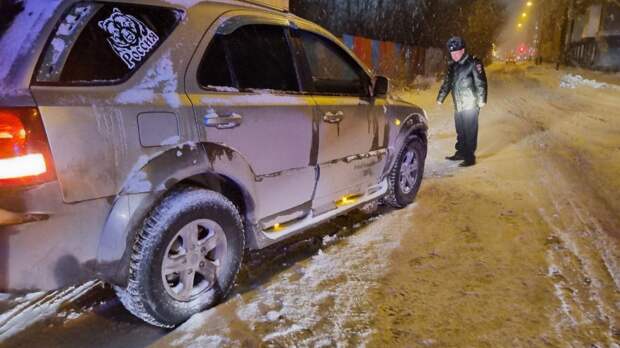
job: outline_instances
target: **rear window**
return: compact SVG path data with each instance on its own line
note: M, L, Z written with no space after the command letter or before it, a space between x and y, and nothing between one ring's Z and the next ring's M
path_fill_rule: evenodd
M181 17L180 11L173 9L149 6L124 4L96 3L77 3L64 15L47 45L38 67L35 82L39 84L70 85L95 85L119 83L129 78L157 49L175 28Z

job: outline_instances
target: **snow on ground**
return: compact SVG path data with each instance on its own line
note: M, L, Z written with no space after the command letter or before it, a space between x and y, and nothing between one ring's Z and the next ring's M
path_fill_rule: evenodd
M305 347L328 346L349 346L352 342L361 347L373 331L370 311L365 310L372 305L365 295L370 289L378 286L377 282L387 270L390 252L399 246L400 237L412 226L407 222L415 209L411 208L384 217L372 219L366 227L355 226L361 229L349 237L327 236L323 238L328 244L314 256L298 264L279 275L271 282L252 291L250 296L238 296L222 306L195 316L164 340L169 344L180 347L195 343L194 337L203 337L205 346L208 342L235 346L241 342L227 342L225 338L234 339L234 335L217 336L230 331L230 326L242 325L260 337L263 344ZM231 323L222 327L222 315ZM218 321L220 325L212 326L211 321Z
M452 153L455 136L451 106L435 106L436 84L428 91L410 91L402 97L427 108L431 129L426 178L415 206L401 211L390 211L360 226L350 226L355 232L323 237L324 248L310 257L287 258L283 267L272 267L227 302L194 317L153 345L161 347L296 346L300 347L389 346L496 346L620 347L620 234L620 177L620 120L617 109L620 92L614 88L593 88L587 84L576 89L558 87L565 75L571 74L613 85L614 77L572 69L557 72L549 66L495 66L490 68L490 102L481 114L479 165L464 170L442 158ZM101 337L99 346L142 346L151 343L140 334L126 334L117 342L114 328L101 329L101 324L114 321L95 313L69 310L60 306L58 316L94 337ZM87 338L68 341L67 346L92 346ZM41 303L43 294L34 294L19 303ZM120 320L120 332L141 325ZM28 342L33 333L26 330L16 342ZM45 344L48 331L34 334ZM13 314L1 314L5 322Z
M423 105L429 114L431 129L426 175L416 210L392 212L347 238L325 237L328 247L311 258L273 276L272 280L206 313L196 316L155 346L184 346L198 340L224 346L252 345L315 346L382 346L397 345L448 346L577 346L618 347L620 300L618 293L618 241L612 237L615 218L590 199L600 199L599 187L585 188L583 171L588 170L588 181L604 183L608 192L601 195L614 201L620 189L613 176L620 140L612 134L620 125L612 116L618 101L614 88L601 88L595 80L570 79L587 90L557 89L567 73L575 76L573 70L558 72L547 66L490 67L490 103L481 113L480 164L466 171L442 158L454 152L454 132L451 106L435 107L436 85L431 90L400 93L401 98ZM395 245L374 240L380 229Z
M609 84L588 79L585 78L580 75L572 74L567 74L562 77L560 84L560 88L567 88L574 89L582 86L589 87L597 89L602 88L618 88L618 86L614 86Z
M614 297L620 287L618 280L620 276L620 243L609 235L602 227L591 207L587 207L579 195L575 195L565 177L559 175L556 168L549 168L549 164L542 163L541 168L547 169L547 176L540 177L546 188L553 207L551 211L540 208L541 216L552 230L552 238L558 246L549 250L548 261L552 266L553 271L551 277L556 289L555 294L562 304L561 310L556 317L556 328L558 332L575 330L580 327L589 327L598 321L606 321L609 328L607 340L613 341L614 331L620 323L617 314L620 309L620 303L615 302ZM606 346L601 342L597 342L597 346Z
M48 318L55 315L64 304L74 301L93 288L99 285L99 282L91 281L82 285L68 288L48 293L39 292L35 293L30 293L13 301L18 304L6 312L0 315L0 343L8 338L25 329L34 323ZM70 314L67 319L76 319L74 314Z

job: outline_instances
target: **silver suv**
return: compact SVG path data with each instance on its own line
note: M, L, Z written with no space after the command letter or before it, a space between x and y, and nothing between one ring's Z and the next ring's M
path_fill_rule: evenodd
M316 25L279 9L247 1L184 1L162 0L104 1L49 1L25 0L3 9L0 37L0 291L49 290L95 278L113 284L122 302L133 314L154 325L171 327L222 300L232 287L246 249L257 250L297 235L313 226L379 199L399 209L413 202L422 181L427 144L427 119L421 108L388 98L388 79L374 75L333 35Z

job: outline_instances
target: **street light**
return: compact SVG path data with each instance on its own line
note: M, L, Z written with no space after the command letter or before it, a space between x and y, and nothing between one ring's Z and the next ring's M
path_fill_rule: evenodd
M522 17L525 18L527 17L527 13L523 12L525 13L522 13Z
M527 4L528 7L530 7L534 4L533 3L532 1L528 1Z

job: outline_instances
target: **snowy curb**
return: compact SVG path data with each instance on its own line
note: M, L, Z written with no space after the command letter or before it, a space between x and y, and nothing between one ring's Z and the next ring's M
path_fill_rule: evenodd
M570 74L565 74L561 79L560 83L560 87L563 88L574 89L581 86L595 88L593 89L610 88L618 88L618 86L611 85L606 83L599 82L595 80L586 79L580 75Z

